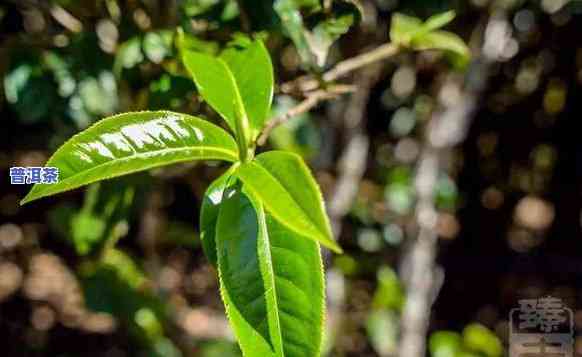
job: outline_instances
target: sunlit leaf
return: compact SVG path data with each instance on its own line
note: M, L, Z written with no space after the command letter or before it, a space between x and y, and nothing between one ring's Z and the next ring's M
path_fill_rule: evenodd
M224 192L228 186L228 184L232 185L234 182L231 178L235 168L231 168L217 179L212 182L205 192L200 211L200 237L203 249L206 256L212 265L216 266L217 259L216 256L216 246L215 235L216 225L221 204L223 200Z
M408 44L411 40L418 32L422 31L422 21L418 18L399 13L395 13L392 17L391 21L390 30L390 38L392 42L400 44Z
M461 38L455 34L450 32L438 30L440 28L451 22L455 17L455 11L449 11L432 16L423 22L418 18L398 13L395 13L392 17L390 32L391 41L397 44L417 50L443 50L453 54L456 58L457 64L463 66L468 62L470 56L470 52L467 46Z
M240 39L231 44L219 57L183 49L183 62L192 76L201 95L225 120L234 133L242 135L241 131L247 126L250 130L249 136L245 140L252 141L257 136L263 125L270 108L273 92L273 70L269 55L261 40L252 41Z
M262 201L268 213L297 233L318 241L336 252L342 251L333 239L322 196L318 186L301 157L295 154L279 151L271 151L257 156L255 161L243 164L237 170L236 174L245 184L247 188Z
M271 105L273 95L274 81L273 68L269 54L261 40L250 41L249 39L241 37L231 43L228 48L221 53L220 57L225 61L234 77L239 92L247 115L248 115L251 132L251 141L257 137L267 118Z
M455 11L451 10L438 14L436 14L430 17L425 21L423 26L424 30L428 32L439 29L443 27L452 21L456 16Z
M59 171L59 182L52 184L36 184L27 196L22 200L22 204L39 198L73 189L97 181L174 163L193 160L218 160L235 161L238 157L236 143L227 133L218 127L201 119L183 114L161 111L156 112L146 112L126 113L104 119L91 127L73 137L57 150L45 165L49 167L57 167Z
M242 350L246 356L311 357L319 356L321 341L324 304L323 293L323 272L318 243L299 236L265 213L260 201L238 187L228 190L220 209L217 227L217 241L218 263L222 297Z
M281 20L281 24L293 42L305 67L324 67L331 45L353 25L361 19L363 10L356 0L338 0L332 1L330 10L323 11L319 1L305 0L277 0L273 6Z
M468 61L470 54L469 48L459 36L453 33L444 31L434 31L415 38L412 42L412 47L417 50L431 50L431 49L448 51L459 57L464 62Z
M302 61L308 65L314 62L314 57L311 52L305 31L304 24L300 9L295 0L277 0L274 5L277 13L281 20L282 25L293 42Z
M311 31L307 32L307 42L316 60L317 65L321 67L325 65L329 51L334 42L349 30L351 26L357 23L362 16L362 10L355 1L336 1L337 6L331 10L334 16L323 20L317 23Z

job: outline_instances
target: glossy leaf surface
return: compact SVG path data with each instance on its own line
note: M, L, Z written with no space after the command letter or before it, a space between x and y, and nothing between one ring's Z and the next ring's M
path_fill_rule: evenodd
M237 128L236 119L235 100L241 100L240 95L237 90L235 80L232 74L223 60L219 58L203 53L183 50L183 61L186 67L192 76L198 90L202 96L215 111L225 120L232 131L236 132Z
M234 169L230 169L211 183L205 192L200 212L200 237L205 255L213 266L216 266L217 262L215 236L215 232L220 206L223 200L223 194L226 188L233 183L231 179Z
M239 187L227 190L221 206L217 226L217 241L218 263L222 295L229 318L237 336L241 348L245 356L312 357L318 356L321 342L324 304L323 291L323 275L319 247L316 242L300 237L265 214L261 202L249 193L243 192Z
M230 135L220 128L201 119L183 114L164 111L146 112L126 113L104 119L91 127L73 137L60 147L48 161L45 166L59 168L59 182L54 184L36 184L21 203L25 203L39 198L69 190L98 181L152 168L179 162L204 159L234 161L238 158L236 143Z
M259 198L264 205L268 213L272 214L275 218L297 233L318 241L336 252L342 251L333 239L322 196L318 186L302 159L296 154L280 151L271 151L257 156L254 161L241 165L236 173L246 185L247 189Z
M260 40L251 41L242 37L234 41L219 57L183 49L183 60L186 67L194 79L197 87L203 97L225 120L233 131L240 134L240 126L249 126L251 136L246 140L254 140L262 128L270 109L273 93L273 69L268 52ZM249 121L246 123L236 123L241 120Z
M239 92L249 121L251 132L251 141L257 137L265 122L269 113L273 96L274 81L273 68L269 54L262 41L258 40L252 41L246 38L242 37L231 43L227 49L223 51L220 57L225 61L234 77Z
M323 269L319 244L312 240L297 234L279 222L271 215L267 214L267 229L269 238L277 301L279 319L285 357L319 357L322 340L325 305Z

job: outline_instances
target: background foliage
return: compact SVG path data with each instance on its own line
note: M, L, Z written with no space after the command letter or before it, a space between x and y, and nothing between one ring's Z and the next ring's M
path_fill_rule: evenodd
M184 46L213 54L237 32L262 31L273 61L277 84L307 72L318 73L332 64L387 41L391 15L396 11L424 19L453 8L458 16L446 28L473 45L482 34L485 20L498 6L506 10L514 40L503 62L494 66L467 138L450 157L451 170L439 174L436 196L442 285L431 318L428 352L433 356L501 356L508 340L508 312L522 297L559 296L580 316L580 149L574 128L580 112L579 95L582 82L581 3L567 0L376 1L222 1L82 0L24 1L0 3L0 71L2 78L0 152L0 331L8 356L240 356L227 325L219 296L215 271L204 257L196 220L206 186L224 170L221 166L181 165L99 184L20 209L18 202L29 188L8 185L8 168L14 166L40 166L65 139L107 115L129 110L164 109L203 115L218 123L218 118L201 100L177 54L175 30L178 25L187 36ZM407 294L399 275L403 253L413 233L415 196L413 177L425 125L438 101L438 89L448 76L460 74L464 66L449 55L431 51L420 54L405 52L383 63L373 76L356 73L351 79L367 96L345 95L276 128L267 145L297 152L309 161L325 194L344 254L326 257L328 311L326 349L330 356L393 356L397 348L400 314ZM343 182L354 175L347 163L358 162L362 174L349 181L356 195L342 208ZM298 103L292 95L275 95L273 117ZM355 138L364 138L367 145L351 154Z

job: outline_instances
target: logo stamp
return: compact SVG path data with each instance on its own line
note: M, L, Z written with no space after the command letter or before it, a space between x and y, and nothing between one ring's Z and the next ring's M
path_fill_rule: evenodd
M11 184L15 185L34 184L40 183L43 184L53 184L59 182L59 169L56 167L11 167L9 172Z
M510 311L510 357L573 357L574 337L573 324L573 314L571 309L565 306L561 299L549 296L536 299L527 299L519 300L519 308L515 308Z

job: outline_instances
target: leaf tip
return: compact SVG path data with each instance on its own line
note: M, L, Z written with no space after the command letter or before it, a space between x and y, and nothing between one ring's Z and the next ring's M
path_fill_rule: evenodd
M327 243L327 247L335 253L338 254L343 254L344 252L342 248L334 241L332 240L328 245Z
M20 200L19 204L21 207L30 202L34 200L34 198L32 198L31 199L30 194L29 194L24 197L24 198Z

